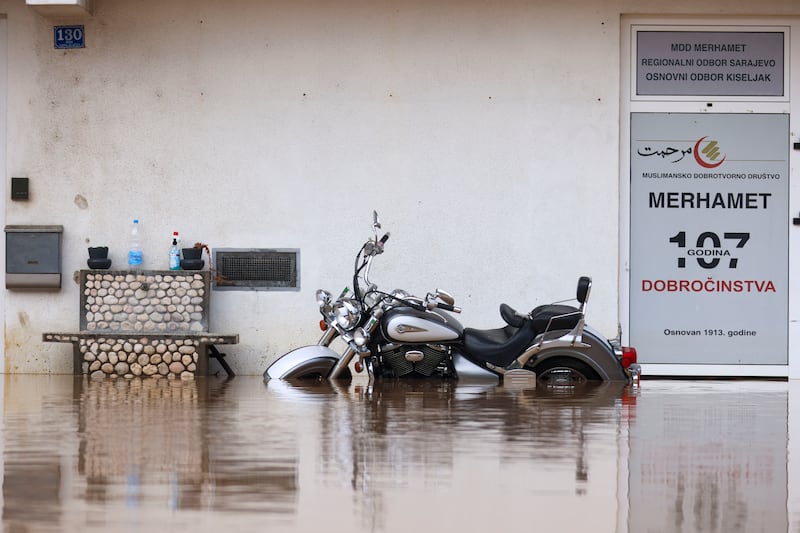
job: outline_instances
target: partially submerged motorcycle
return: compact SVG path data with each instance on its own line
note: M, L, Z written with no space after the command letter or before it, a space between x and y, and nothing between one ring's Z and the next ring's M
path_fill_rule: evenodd
M621 346L621 334L615 339L607 339L584 321L592 280L582 276L578 281L575 307L559 303L538 306L525 315L504 304L500 304L500 314L506 325L496 329L482 330L464 327L451 315L461 311L450 294L438 289L421 299L402 290L383 292L368 280L373 260L382 253L390 234L377 238L381 227L377 213L373 213L373 237L364 244L356 255L352 294L347 287L335 300L328 291L318 290L316 296L323 319L319 322L324 333L317 344L296 349L281 356L265 370L264 379L322 378L331 380L366 371L371 378L431 377L492 381L526 379L557 385L572 385L592 381L630 381L639 375L635 348ZM329 346L339 337L344 343L343 353L338 353Z

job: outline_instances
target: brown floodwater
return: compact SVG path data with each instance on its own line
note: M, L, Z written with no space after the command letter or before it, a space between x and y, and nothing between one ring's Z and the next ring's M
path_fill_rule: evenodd
M2 432L0 436L1 519L4 532L65 531L117 531L424 532L788 532L800 532L800 383L749 381L643 381L639 389L609 385L572 390L486 386L439 382L398 382L297 385L245 376L177 381L152 379L91 381L70 376L5 376L2 382Z

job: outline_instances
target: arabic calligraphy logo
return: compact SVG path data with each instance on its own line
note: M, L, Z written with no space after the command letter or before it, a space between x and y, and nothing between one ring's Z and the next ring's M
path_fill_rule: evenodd
M707 169L712 169L720 166L726 159L726 155L722 155L716 140L706 140L709 136L705 136L694 142L694 147L690 146L683 148L677 148L669 146L661 148L654 148L650 146L637 150L638 155L645 157L655 156L673 163L677 163L684 159L687 155L692 154L697 164ZM721 155L723 159L719 159Z
M680 149L672 147L667 147L663 149L655 149L649 146L647 146L642 149L637 150L637 153L641 156L645 157L656 156L674 163L681 161L687 155L692 153L692 148Z
M701 148L701 145L707 137L706 135L698 140L695 144L693 152L696 162L703 167L710 169L718 167L725 161L726 157L723 155L721 160L716 161L721 154L717 141L711 140L705 143L705 146Z

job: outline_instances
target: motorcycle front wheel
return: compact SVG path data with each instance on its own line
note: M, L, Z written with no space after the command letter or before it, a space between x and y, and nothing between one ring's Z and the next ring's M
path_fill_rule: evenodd
M536 373L537 381L545 385L558 386L575 386L584 384L590 381L601 381L600 377L590 366L583 362L571 357L550 357L530 369Z

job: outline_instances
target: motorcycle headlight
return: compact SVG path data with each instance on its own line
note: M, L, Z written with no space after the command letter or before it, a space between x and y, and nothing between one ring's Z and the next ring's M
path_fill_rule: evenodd
M357 325L360 319L360 307L357 301L349 299L345 299L339 301L334 304L334 314L337 325L344 330L348 331Z

